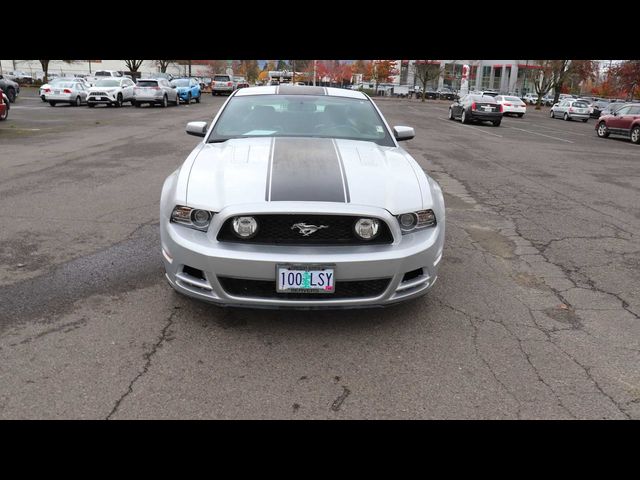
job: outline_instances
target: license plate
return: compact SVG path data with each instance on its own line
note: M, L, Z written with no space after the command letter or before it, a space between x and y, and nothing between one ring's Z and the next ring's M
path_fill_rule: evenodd
M276 284L278 293L335 293L334 270L332 266L324 265L296 265L277 265L276 268L277 279Z
M486 111L491 111L492 109L492 107L487 106L483 106L483 109Z
M60 94L60 90L54 90L54 94Z

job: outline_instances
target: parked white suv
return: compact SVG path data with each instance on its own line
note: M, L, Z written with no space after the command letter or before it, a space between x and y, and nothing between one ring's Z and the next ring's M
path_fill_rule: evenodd
M230 75L215 75L211 83L212 95L228 94L229 96L236 88L236 84Z
M120 108L124 102L129 102L134 106L134 90L135 84L131 79L123 77L116 78L112 77L107 77L99 79L93 87L89 88L89 94L87 98L87 103L89 107L93 107L98 104L104 104L108 106L113 105Z

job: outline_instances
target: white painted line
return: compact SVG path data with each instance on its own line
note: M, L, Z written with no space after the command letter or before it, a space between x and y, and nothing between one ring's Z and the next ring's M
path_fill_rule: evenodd
M467 128L470 128L478 131L484 134L486 134L501 138L503 138L503 136L489 132L483 130L476 127L470 126L469 125L453 123L452 121L446 118L440 117L438 117L439 119L444 120L452 126Z
M531 131L530 130L522 129L514 127L504 127L518 130L530 133L532 134L546 137L565 142L574 144L575 142L564 139L563 139L540 133Z
M530 122L524 122L539 128L545 129L553 131L560 133L565 133L575 135L583 136L587 136L588 135L582 133L572 132L560 129L549 127L542 125L537 124ZM522 123L519 121L517 121L517 123Z

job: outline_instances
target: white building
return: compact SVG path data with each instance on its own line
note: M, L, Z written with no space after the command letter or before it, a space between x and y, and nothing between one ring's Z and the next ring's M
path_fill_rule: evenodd
M61 76L72 76L78 74L91 74L98 70L105 70L128 71L124 60L79 60L72 63L67 63L61 60L51 60L48 69L49 73L54 73ZM14 71L19 71L24 72L30 75L34 78L41 78L43 74L42 66L38 60L0 60L0 73L8 73ZM161 72L155 61L145 60L138 71L143 75ZM196 63L199 61L193 61L191 68L191 74L194 76L206 76L209 72L208 66ZM188 65L184 65L170 64L167 69L167 73L174 75L188 75Z
M436 89L446 87L459 91L462 72L462 65L470 65L469 80L469 89L474 90L495 90L505 93L512 92L521 94L533 91L533 82L537 76L540 67L531 60L431 60L441 68L439 77L428 83L427 87ZM401 85L414 85L420 83L415 77L414 67L416 60L401 60L400 65L400 77L399 81Z

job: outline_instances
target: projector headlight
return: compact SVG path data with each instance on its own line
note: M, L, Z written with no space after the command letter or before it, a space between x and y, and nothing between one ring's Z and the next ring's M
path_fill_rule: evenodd
M175 206L171 215L171 222L178 223L190 228L202 231L207 231L214 214L209 211L182 206Z
M397 215L397 219L400 227L403 234L411 233L417 230L434 226L437 225L435 213L431 209Z

